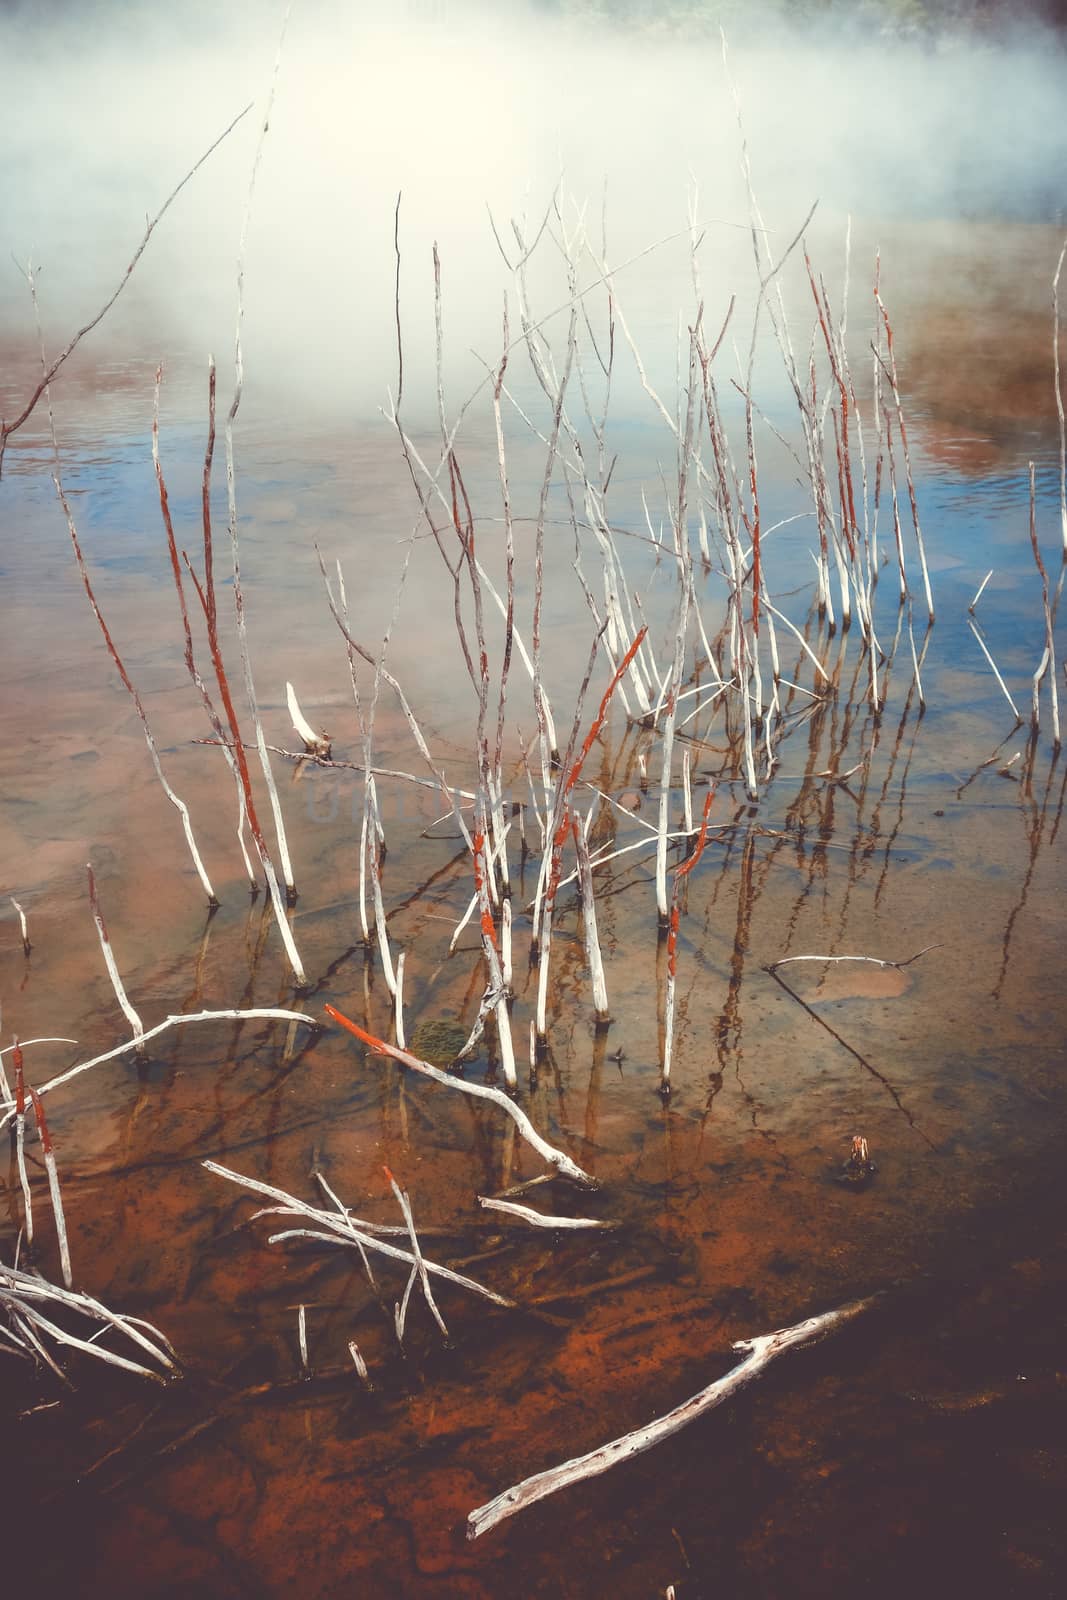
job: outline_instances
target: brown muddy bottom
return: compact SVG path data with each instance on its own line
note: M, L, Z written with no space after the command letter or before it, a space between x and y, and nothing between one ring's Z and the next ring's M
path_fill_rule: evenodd
M957 480L928 482L942 578L920 712L905 641L894 656L884 712L870 710L857 641L805 624L834 690L801 720L757 805L725 773L729 756L708 741L691 745L696 796L718 781L709 845L687 884L679 945L676 1050L670 1099L658 1095L664 974L647 845L600 870L596 893L612 1023L595 1030L575 891L563 890L555 923L547 1057L520 1072L519 1098L537 1126L600 1180L592 1193L555 1181L520 1197L540 1210L613 1222L591 1234L531 1230L476 1203L544 1171L498 1110L400 1070L334 1028L228 1020L178 1027L49 1096L77 1285L163 1329L180 1353L184 1377L163 1389L71 1359L74 1392L15 1358L0 1363L7 1577L38 1594L172 1596L510 1595L743 1596L1062 1593L1064 1452L1062 821L1067 772L1045 738L1029 745L967 644L961 617L987 562L951 524ZM88 540L175 785L189 802L223 906L207 918L172 812L151 781L139 726L101 648L49 501L19 479L25 538L13 566L18 601L7 632L2 858L30 918L30 957L8 921L0 958L7 1032L78 1039L26 1050L34 1082L125 1038L85 902L84 862L92 860L120 968L147 1027L171 1013L284 1005L325 1023L324 1000L389 1040L393 1008L377 961L360 940L355 888L362 795L359 773L277 763L301 894L292 916L312 990L295 999L269 909L249 901L234 843L233 797L185 684L164 559L107 518ZM408 1035L450 1042L473 1025L485 982L476 923L449 947L472 890L470 857L435 792L382 783L390 940L405 951ZM268 739L292 749L282 685L290 677L342 760L361 760L343 646L320 599L312 556L277 539L304 501L256 452L246 489L248 605ZM658 1417L734 1364L731 1343L874 1293L868 1313L816 1347L786 1355L758 1385L641 1458L545 1501L470 1544L466 1516L510 1484ZM426 1254L517 1302L508 1310L440 1284L446 1342L416 1292L402 1348L393 1323L407 1268L378 1260L371 1287L353 1250L269 1235L296 1224L253 1215L265 1202L203 1168L205 1158L317 1204L316 1171L360 1217L400 1224L384 1168L409 1192ZM390 614L399 538L411 527L410 491L364 439L336 480L313 491L310 534L343 550L368 640ZM426 545L413 568L390 660L454 782L470 774L469 705L455 676L450 599ZM619 802L596 822L597 843L635 844L657 811L652 738L616 709L585 774ZM566 556L550 576L552 696L567 718L590 639ZM997 657L1024 684L1042 634L1018 545L1002 572ZM536 867L516 851L515 1038L524 1040L537 990L527 958ZM384 699L375 726L380 765L415 770L405 721ZM59 1273L44 1176L30 1145L39 1266ZM10 1262L23 1218L14 1159L6 1169L0 1252ZM349 528L350 477L376 472L368 532ZM877 1170L863 1186L842 1181L854 1135L865 1137ZM463 1075L497 1084L499 1067L484 1044ZM492 441L479 438L471 485L491 483ZM986 531L1000 558L1013 536L998 511ZM372 1384L357 1378L348 1343L362 1351Z

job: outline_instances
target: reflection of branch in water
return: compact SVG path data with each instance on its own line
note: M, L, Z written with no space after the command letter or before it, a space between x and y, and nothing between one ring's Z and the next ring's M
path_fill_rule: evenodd
M916 689L916 683L913 675L881 785L874 802L869 821L862 832L858 832L852 843L848 890L864 878L874 856L875 846L881 835L881 814L891 790L900 753L903 735ZM860 737L861 747L868 739L867 751L868 763L859 797L853 796L858 806L857 827L861 823L873 774L873 757L880 744L883 713L880 708L869 717ZM899 608L895 633L883 670L882 707L888 702L891 678L902 634L904 611ZM911 756L910 748L899 798L898 819L890 839L897 837L903 817L903 797ZM843 936L850 893L846 894L839 925L839 934ZM875 905L884 885L888 854L875 898ZM913 748L918 726L917 721L912 743ZM922 651L924 657L928 642L928 636Z
M181 1004L181 1011L203 1009L203 997L206 960L218 907L210 907L207 914L194 964L193 986Z
M902 1114L931 1150L936 1152L937 1146L918 1124L914 1116L904 1104L900 1095L888 1078L865 1057L852 1046L789 985L771 965L762 969L798 1004L871 1074L887 1091Z
M591 1163L597 1146L600 1100L607 1045L607 1030L599 1029L594 1031L590 1074L586 1097L582 1157L583 1163Z
M1045 782L1040 807L1032 797L1032 772L1034 751L1033 746L1029 754L1026 783L1020 793L1020 798L1030 815L1029 824L1023 824L1029 847L1029 864L1022 882L1018 898L1009 915L1005 925L1002 942L1002 959L997 981L991 993L994 1000L1000 1000L1008 969L1015 925L1027 902L1031 885L1043 842L1054 776L1059 759L1059 749L1054 750ZM1055 837L1063 810L1067 776L1066 769L1061 783L1049 843Z
M878 909L887 881L894 844L903 825L911 763L921 722L921 716L916 718L907 750L898 790L897 817L886 839L882 866L874 896L874 908ZM910 715L914 690L914 681L904 707L893 748L892 765L896 763L903 739L905 727Z
M740 1005L740 996L744 972L744 964L750 941L752 914L756 897L754 880L755 838L749 831L745 836L737 879L737 916L726 999L716 1029L716 1051L721 1069L725 1070L728 1056L733 1055L735 1067L739 1072L742 1053L741 1042L743 1028Z

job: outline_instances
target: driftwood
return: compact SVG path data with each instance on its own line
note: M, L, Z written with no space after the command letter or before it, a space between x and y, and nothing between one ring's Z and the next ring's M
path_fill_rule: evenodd
M467 1537L471 1541L522 1509L570 1485L601 1474L613 1466L646 1451L718 1405L759 1376L772 1361L787 1350L813 1341L871 1306L873 1297L854 1301L828 1313L805 1320L786 1329L734 1343L733 1349L748 1352L745 1360L661 1418L592 1451L527 1478L470 1513L467 1520Z

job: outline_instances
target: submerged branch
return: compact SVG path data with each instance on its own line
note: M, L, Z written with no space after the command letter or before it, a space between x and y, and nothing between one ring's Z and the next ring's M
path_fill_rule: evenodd
M813 1341L867 1309L875 1297L851 1302L829 1313L807 1319L788 1328L735 1343L733 1349L747 1352L746 1359L720 1378L660 1418L586 1454L529 1477L468 1514L467 1537L471 1541L533 1503L568 1486L603 1473L620 1462L645 1452L720 1404L758 1377L772 1361L788 1350Z

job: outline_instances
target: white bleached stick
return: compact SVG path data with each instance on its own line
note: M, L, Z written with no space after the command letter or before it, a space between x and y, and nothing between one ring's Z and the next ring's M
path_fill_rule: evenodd
M319 1025L314 1019L302 1013L278 1008L252 1008L247 1010L231 1009L168 1016L159 1024L143 1033L140 1042L142 1046L171 1027L191 1023L220 1020L276 1020L290 1022L300 1022L316 1030ZM40 1086L38 1092L42 1095L67 1083L84 1072L126 1053L137 1045L137 1040L129 1040L102 1054L76 1065ZM0 1128L7 1125L13 1114L9 1112L0 1121ZM26 1043L51 1042L37 1040Z
M25 955L29 955L32 947L29 938L27 920L23 907L14 897L9 897L12 905L19 916L21 936Z
M297 898L283 816L260 717L249 648L240 568L235 473L234 425L243 395L244 371L241 333L244 315L244 279L247 241L252 205L266 136L269 129L291 6L284 13L264 116L253 159L238 248L236 288L236 322L234 346L235 389L224 427L228 515L233 577L233 593L237 636L247 701L254 728L256 746L272 810L287 900L290 904ZM304 972L289 928L278 895L272 866L263 861L281 933L299 986L305 987Z
M587 959L590 969L595 1017L598 1024L605 1024L609 1019L608 997L596 914L593 879L587 838L582 828L575 823L573 830L582 903L582 913Z
M360 1255L369 1284L373 1289L377 1289L375 1277L359 1234L357 1233L348 1210L341 1201L320 1171L315 1171L314 1176L328 1198L333 1202L345 1224ZM379 1232L384 1230L374 1228L360 1219L360 1226L372 1232Z
M163 1334L150 1323L114 1312L99 1301L84 1293L62 1289L37 1275L0 1263L0 1300L16 1307L23 1314L29 1314L28 1301L53 1302L99 1322L109 1324L148 1353L163 1366L173 1372L177 1370L173 1348ZM68 1340L64 1342L74 1342L98 1358L121 1365L129 1364L97 1343ZM160 1344L153 1343L140 1329L146 1329ZM147 1376L157 1376L147 1371ZM143 1368L134 1368L145 1373Z
M31 1087L29 1091L35 1114L38 1132L44 1156L57 1235L64 1286L68 1291L73 1288L72 1270L68 1237L54 1150L39 1093Z
M985 575L968 608L969 613L973 614L980 598L993 575L994 569L990 569Z
M25 1086L23 1060L17 1035L12 1045L16 1083L14 1099L7 1113L6 1120L15 1119L16 1162L24 1206L25 1231L27 1243L32 1243L34 1235L32 1200L25 1158Z
M135 1046L139 1050L143 1048L144 1028L138 1013L129 1001L124 988L111 947L105 923L100 909L94 876L91 864L87 864L88 885L91 908L107 970L120 1006L133 1030Z
M531 1226L556 1230L609 1229L616 1226L615 1222L597 1219L551 1216L514 1202L489 1197L477 1196L478 1203L482 1208L502 1213L527 1223Z
M522 1509L571 1484L599 1475L613 1466L646 1451L718 1405L759 1376L772 1361L789 1349L808 1343L867 1309L874 1298L859 1300L774 1333L736 1342L733 1349L747 1352L745 1361L662 1417L587 1454L530 1477L468 1514L467 1537L471 1541Z
M281 1202L280 1208L264 1208L268 1213L277 1209L282 1213L304 1217L330 1230L326 1233L312 1229L292 1229L270 1236L267 1242L274 1243L296 1237L317 1239L322 1242L354 1244L354 1226L349 1218L344 1219L311 1206L285 1191L227 1168L210 1160L201 1163L204 1168L252 1191ZM504 1307L511 1308L516 1302L465 1276L424 1258L427 1271ZM360 1234L362 1246L412 1267L417 1265L413 1254L370 1234Z
M385 1168L385 1172L395 1197L401 1209L407 1228L415 1261L413 1272L417 1272L426 1302L443 1336L447 1340L449 1336L447 1327L434 1299L428 1277L427 1268L416 1233L410 1201L406 1191L401 1190L390 1170Z
M359 1349L358 1344L354 1341L349 1341L348 1348L358 1374L367 1389L372 1387L366 1362Z
M773 971L783 965L798 962L836 963L845 962L864 962L884 968L903 969L933 949L940 948L941 944L930 944L902 962L862 955L836 955L804 954L784 958L769 965L767 971Z
M395 1028L397 1043L400 1048L406 1048L406 1040L403 1013L403 982L406 953L402 951L398 954L395 973Z
M331 741L327 734L315 732L308 722L301 709L292 682L286 681L287 705L294 728L304 744L306 753L313 754L323 759L330 759Z

